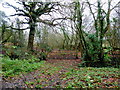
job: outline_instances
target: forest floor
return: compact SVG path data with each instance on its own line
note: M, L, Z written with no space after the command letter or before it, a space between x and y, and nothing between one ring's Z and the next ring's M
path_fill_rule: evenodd
M13 77L3 78L2 85L3 88L81 88L79 87L86 88L116 88L120 87L118 83L119 83L120 79L119 69L115 68L101 68L83 67L78 67L78 63L81 63L81 60L79 59L80 55L79 53L78 57L79 55L78 59L75 59L75 52L66 51L64 52L59 52L53 51L55 52L50 53L47 60L45 61L43 65L39 66L41 67L29 73L22 73Z

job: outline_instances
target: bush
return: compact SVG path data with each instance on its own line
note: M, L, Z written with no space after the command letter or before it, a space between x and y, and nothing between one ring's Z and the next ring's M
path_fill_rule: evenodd
M28 53L26 49L22 47L14 46L15 45L7 47L5 46L1 49L6 52L4 54L5 56L9 56L11 60L12 59L23 59L24 58L25 60L25 56L26 57Z
M39 56L39 59L42 60L46 60L47 56L47 53L45 52L41 52Z

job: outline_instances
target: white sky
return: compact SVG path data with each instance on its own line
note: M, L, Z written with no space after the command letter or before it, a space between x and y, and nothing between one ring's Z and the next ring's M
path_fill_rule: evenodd
M17 0L1 0L4 2L0 2L0 11L3 11L7 14L5 15L10 15L15 13L14 9L10 8L5 8L1 5L5 2L7 2L13 5L17 6L18 5L14 2ZM71 0L41 0L44 1L59 1L62 2L60 1L65 2L70 2ZM120 0L112 0L112 4L113 6L118 2L120 1ZM88 0L92 3L94 3L98 0ZM109 0L100 0L103 2L107 2ZM107 5L104 5L104 8L107 8ZM40 0L32 0L35 1L42 1ZM25 1L27 0L22 0ZM84 1L86 0L82 0ZM72 0L73 1L75 0Z
M5 8L2 6L4 2L7 2L10 3L11 5L17 6L18 8L19 4L17 4L15 3L16 0L3 0L3 2L0 2L0 11L4 11L5 13L8 17L9 15L13 15L15 13L15 10L13 8ZM120 0L112 0L112 4L111 5L113 6L116 5L116 3L118 3ZM88 9L85 10L84 14L87 15L89 17L89 14L91 14L89 13ZM70 0L54 0L54 1L70 2ZM98 1L97 0L89 0L90 2L91 3L93 4ZM107 2L108 0L101 0L104 3ZM104 7L102 8L107 9L107 5L104 5ZM34 0L34 1L40 1L40 0ZM14 18L10 20L14 21ZM85 0L81 0L81 1L85 1ZM46 1L46 0L43 0L43 1ZM22 19L21 17L20 19ZM26 25L25 25L26 28ZM24 0L25 1L25 0ZM47 1L48 1L48 0ZM52 1L53 1L53 0ZM56 16L56 15L55 16ZM86 17L85 17L86 18ZM71 29L70 30L71 30Z
M10 7L9 8L7 7L5 8L5 7L3 7L3 3L6 2L10 3L11 5L17 6L18 8L19 4L16 4L15 1L17 1L17 0L2 0L3 2L0 2L0 11L4 11L6 13L7 16L12 15L15 13L15 10L13 8L10 8ZM120 0L112 0L112 4L113 6L116 5L117 2L119 2ZM89 15L90 14L89 11L88 11L89 9L84 10L84 14L87 15L89 17ZM70 2L71 0L52 0L52 1L62 1L62 2ZM97 0L89 0L91 4L91 3L93 4L98 1ZM108 0L101 0L104 3L107 2ZM104 5L104 8L107 9L107 5ZM10 19L14 22L14 17ZM41 1L41 0L33 0L33 1ZM49 0L42 0L42 1L49 1ZM24 19L22 17L20 18L22 20ZM54 15L54 16L59 16L59 15ZM81 0L81 1L85 1L85 0ZM42 18L44 18L44 16ZM45 18L47 18L45 17ZM24 1L25 1L25 0ZM73 0L72 0L73 1ZM5 5L6 6L6 5ZM85 18L86 18L86 17Z

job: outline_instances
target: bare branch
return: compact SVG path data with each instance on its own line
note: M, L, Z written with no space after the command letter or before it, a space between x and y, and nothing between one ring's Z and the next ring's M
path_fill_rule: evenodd
M58 24L53 24L53 22L51 22L48 20L43 20L39 18L40 19L36 21L39 22L41 22L48 25L55 26Z
M110 13L114 8L119 7L120 1L119 1L114 7L110 9Z
M88 0L87 1L87 3L89 7L91 13L94 19L94 22L96 20L95 16L92 10L91 5Z
M18 14L10 15L11 16L26 16L27 17L25 14L19 13Z
M17 11L15 12L23 12L19 14L11 15L12 16L18 15L23 16L27 16L25 17L29 16L29 14L23 10L16 7L8 3L5 4L11 7ZM23 13L23 14L22 15L22 13Z
M51 20L43 20L39 18L37 21L37 22L41 22L45 24L55 26L59 24L54 24L54 22L58 20L63 20L61 21L69 19L72 20L72 18L65 17L63 18L57 18L50 21Z
M16 30L23 30L30 29L30 27L24 28L25 29L15 28L11 26L9 26L5 28L10 28Z

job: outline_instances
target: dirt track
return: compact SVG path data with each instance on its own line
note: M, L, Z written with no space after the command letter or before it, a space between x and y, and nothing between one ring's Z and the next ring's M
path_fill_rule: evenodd
M29 88L27 87L32 88L32 87L26 86L28 85L24 83L27 81L27 82L31 82L37 79L41 78L45 77L44 78L48 79L48 82L43 81L42 84L48 84L48 86L44 88L50 88L55 85L65 83L60 80L60 75L65 72L67 72L67 69L70 68L77 68L78 63L82 62L81 61L80 59L76 59L76 55L75 57L76 52L72 51L54 51L50 53L49 52L49 56L47 60L46 59L46 63L50 63L51 67L63 66L62 67L62 69L60 70L55 74L49 77L43 74L40 76L39 77L40 71L38 70L36 70L27 74L23 75L22 73L19 77L10 77L7 79L3 78L2 84L2 88ZM53 81L55 82L51 82L51 78Z

